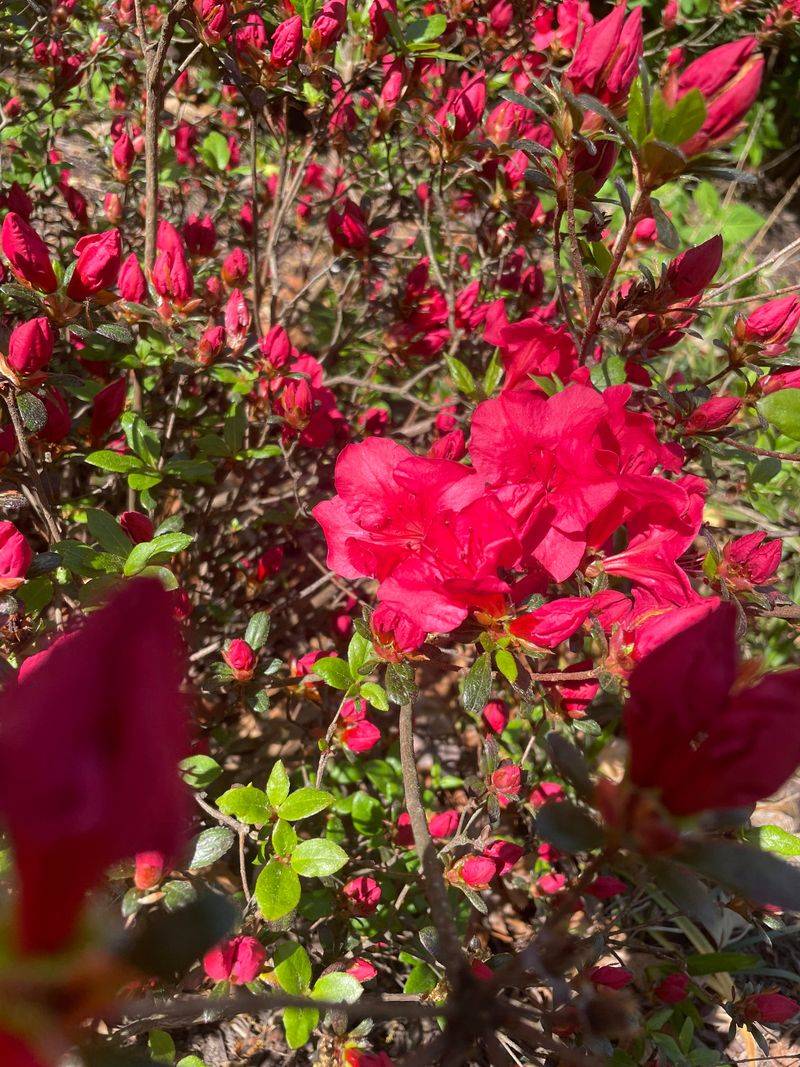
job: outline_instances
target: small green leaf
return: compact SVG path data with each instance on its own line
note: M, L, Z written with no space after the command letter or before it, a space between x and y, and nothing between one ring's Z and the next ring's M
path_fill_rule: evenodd
M775 825L770 824L754 828L747 833L747 840L757 845L760 849L783 856L800 856L800 837L785 830Z
M489 653L483 653L476 660L471 667L464 680L462 690L462 703L466 711L475 712L480 712L487 702L491 689L492 674L491 667L491 657Z
M290 822L296 821L307 818L331 806L334 800L333 795L326 791L310 787L304 787L290 794L287 798L278 808L278 813L280 818Z
M269 613L262 611L253 615L249 622L246 630L244 639L252 649L257 650L264 645L268 637L270 629L270 617Z
M282 989L287 993L294 996L304 996L310 988L312 972L310 960L306 951L299 943L291 941L282 941L276 945L273 954L275 975Z
M371 706L380 711L388 711L389 705L387 695L383 687L376 683L370 682L366 682L360 688L360 695L367 700Z
M438 983L438 977L435 971L427 964L419 961L412 969L405 981L403 988L404 994L417 996L426 994L432 991Z
M149 1032L148 1039L148 1048L151 1058L155 1063L168 1064L172 1064L175 1058L176 1050L175 1044L171 1036L165 1031L156 1029Z
M165 883L162 888L164 904L167 911L171 913L181 910L197 899L197 890L191 882L178 880L172 880Z
M758 407L764 417L782 433L791 438L800 441L800 389L783 389L766 396L758 403Z
M348 861L347 855L341 847L332 841L325 839L310 839L300 843L294 851L291 858L292 869L304 877L325 877L334 873L341 869Z
M153 540L135 545L125 563L123 572L125 576L131 576L140 572L155 558L162 555L169 557L186 549L195 540L191 535L175 532L163 534L153 538Z
M20 392L17 397L17 403L25 428L32 433L36 433L43 429L47 422L47 412L44 404L35 394L28 392Z
M331 686L336 689L347 690L351 685L353 681L348 664L339 657L329 656L317 660L313 667L313 672Z
M408 662L388 664L385 675L385 686L388 697L391 702L398 705L408 704L414 697L416 692L414 681L414 669Z
M133 543L115 519L105 511L89 508L86 513L88 529L91 534L100 545L106 551L126 558L133 548Z
M118 473L128 473L142 469L142 462L138 457L105 449L92 452L86 456L86 462L91 465L107 471Z
M274 851L278 856L285 857L289 857L295 848L298 840L297 835L291 824L283 820L279 819L276 823L273 829L271 838Z
M202 831L193 841L191 857L187 865L189 870L195 870L210 866L227 853L234 843L235 836L232 830L225 826L214 826Z
M259 874L254 889L254 895L262 916L268 921L276 921L290 913L299 903L301 896L301 888L299 878L292 868L276 859L271 859Z
M262 825L269 820L271 813L271 807L267 799L265 792L252 785L232 788L219 797L216 803L219 810L225 814L233 817L244 823L252 825Z
M299 1049L309 1041L311 1035L319 1020L319 1012L312 1008L304 1008L290 1007L283 1010L283 1022L287 1043L290 1049Z
M290 788L290 782L288 774L282 761L278 760L274 765L271 771L266 787L266 795L272 807L277 809L286 799L289 794Z
M518 667L516 661L511 653L504 649L498 649L495 653L495 661L498 669L501 673L511 684L515 683L518 676Z
M122 324L118 323L104 323L97 327L96 332L100 335L123 344L129 344L133 342L133 336L130 330Z
M476 384L473 375L463 362L452 356L446 356L445 359L451 379L458 390L468 396L472 396L476 391Z
M201 158L212 170L223 171L227 168L230 158L230 148L226 138L217 131L211 131L204 139L197 150Z
M360 669L368 660L372 652L372 645L370 641L355 629L348 646L348 663L350 674L352 679L358 679Z
M222 768L214 759L206 755L198 754L182 760L179 767L187 784L196 789L205 789L222 774Z
M407 44L420 44L438 39L444 32L447 26L447 17L442 14L435 14L425 19L418 19L404 26L404 38Z
M311 996L315 999L333 1003L341 1003L350 1004L356 1002L364 991L361 984L352 976L341 971L324 974L319 978L312 989Z
M689 975L696 977L709 975L717 973L730 973L745 970L752 970L758 967L761 962L760 957L737 952L716 952L708 953L689 954L685 958L685 965Z

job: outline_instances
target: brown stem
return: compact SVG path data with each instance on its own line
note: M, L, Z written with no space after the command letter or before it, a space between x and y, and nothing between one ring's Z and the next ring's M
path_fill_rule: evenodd
M251 241L253 280L253 295L254 313L257 335L260 336L262 331L261 322L261 289L260 266L259 231L259 210L257 186L257 128L258 122L256 110L252 109L250 117L250 172L252 203L252 228Z
M574 273L579 282L585 314L589 317L591 305L588 282L581 256L578 242L575 215L575 144L571 141L567 151L566 184L566 191L567 203L566 207L571 260Z
M584 334L583 342L581 350L581 363L585 362L590 350L591 344L596 332L598 322L624 254L634 230L639 220L642 204L642 196L638 190L631 207L624 227L618 236L615 242L612 260L600 290L591 309Z
M458 935L453 919L445 882L443 866L434 846L428 827L422 802L413 746L413 705L409 703L401 706L399 718L400 755L407 811L409 815L415 846L420 862L425 893L430 907L431 918L438 933L445 966L451 986L457 987L464 973L464 960Z

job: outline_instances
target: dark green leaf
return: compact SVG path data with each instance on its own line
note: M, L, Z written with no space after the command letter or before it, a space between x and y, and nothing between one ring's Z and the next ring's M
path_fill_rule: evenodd
M489 698L492 680L491 657L489 653L483 653L475 661L468 672L463 682L462 691L462 703L465 710L476 713L481 711Z
M535 822L536 833L541 837L563 851L570 853L590 851L601 846L603 842L603 835L601 829L587 811L568 801L548 802L537 814Z
M268 637L270 629L270 616L268 612L262 611L252 616L249 622L246 630L244 639L252 649L257 650L264 645Z
M227 853L234 843L235 836L232 830L225 826L215 826L204 830L194 839L190 859L187 865L189 869L198 869L210 866Z
M220 766L212 757L201 754L185 758L179 765L185 781L194 789L206 789L223 772Z
M678 857L707 877L745 898L760 904L768 904L791 910L800 910L800 868L791 866L771 854L737 843L725 841L705 840L707 841L686 843Z

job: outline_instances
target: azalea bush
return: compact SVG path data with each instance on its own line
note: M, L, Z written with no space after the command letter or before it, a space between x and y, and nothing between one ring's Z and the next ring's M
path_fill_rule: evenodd
M0 34L0 401L0 834L0 1061L4 1067L122 1067L281 1063L384 1067L394 1064L717 1064L782 1056L800 1008L791 944L800 905L799 838L775 805L800 764L797 495L800 491L800 296L783 212L796 184L766 200L757 176L787 158L796 84L797 5L520 3L418 4L386 0L250 4L232 0L10 2Z

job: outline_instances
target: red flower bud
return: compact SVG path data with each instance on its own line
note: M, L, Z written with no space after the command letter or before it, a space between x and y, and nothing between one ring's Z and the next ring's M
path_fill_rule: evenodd
M221 326L209 326L203 332L198 342L196 357L201 364L208 365L221 353L225 342L225 329Z
M227 981L234 985L246 984L254 981L261 971L266 957L266 949L255 937L241 935L224 942L209 951L203 958L203 965L206 975L215 982Z
M369 877L359 877L350 881L343 886L342 891L348 906L357 916L368 916L375 912L379 904L382 894L380 885L373 879Z
M16 589L22 584L33 557L32 551L25 538L11 521L0 521L0 591L10 591Z
M58 286L46 246L38 235L20 215L12 211L5 216L2 228L2 250L16 277L42 292L49 293L55 292Z
M494 860L489 857L480 855L466 858L457 870L461 880L467 885L473 888L487 888L497 871L497 866Z
M670 1005L679 1003L686 998L689 987L689 976L682 973L675 973L665 977L653 990L654 996L663 1003Z
M285 69L292 65L299 57L303 41L303 29L301 16L293 15L278 25L273 33L270 60L272 66L278 69Z
M250 326L251 317L247 304L240 289L236 288L231 293L226 305L224 316L226 340L230 348L236 353L243 348Z
M610 875L601 875L596 878L586 886L584 892L598 900L606 900L618 895L629 892L627 884L614 876Z
M369 19L373 42L378 45L388 36L390 31L388 22L385 16L387 12L396 18L398 10L396 0L373 0L369 10Z
M249 681L253 676L257 660L257 654L244 639L233 639L223 653L223 660L230 667L236 681L243 682Z
M9 339L7 364L21 377L30 376L45 367L53 353L56 336L48 317L38 317L16 327L12 332Z
M487 729L497 734L501 734L505 729L508 723L510 716L509 708L504 701L497 699L489 702L485 705L482 711L482 719Z
M721 236L717 235L698 246L692 247L674 258L668 265L666 273L666 283L673 294L681 300L700 295L711 282L719 268L722 259L723 245Z
M748 317L738 319L734 331L736 341L757 346L760 355L764 357L774 357L785 352L789 341L800 323L800 299L796 294L769 301L755 310Z
M132 303L143 304L147 297L147 285L145 277L135 253L131 253L122 264L117 281L118 290L122 299Z
M131 167L135 159L136 155L133 143L127 132L123 132L114 145L112 152L112 164L115 178L124 183L129 179Z
M143 891L151 889L158 885L164 873L165 859L163 853L156 851L138 852L135 857L135 863L134 884L136 888Z
M157 293L168 303L180 308L188 302L194 291L194 279L182 247L179 245L160 251L156 258L152 274L152 282Z
M74 253L78 258L71 278L67 287L67 295L73 300L82 301L103 290L112 288L117 280L121 263L121 245L119 229L111 229L101 233L88 235L80 239L75 246Z
M785 1023L795 1016L800 1009L800 1005L793 999L782 994L774 993L761 993L748 996L741 1004L742 1013L747 1020L756 1022L780 1024Z
M70 412L65 398L58 389L51 385L46 388L43 400L47 417L45 425L39 432L38 436L43 440L53 444L60 442L69 434L72 424Z
M201 220L197 214L191 213L187 219L182 230L184 240L189 251L192 255L209 256L213 254L217 238L214 222L207 213Z
M587 93L611 107L625 103L631 85L637 74L638 61L643 51L641 8L637 7L625 18L625 2L617 4L611 13L585 31L574 57L565 74L566 82L574 94Z
M370 238L368 226L359 206L349 199L345 199L341 212L332 206L329 210L327 217L327 225L334 247L334 251L340 251L344 249L358 252L364 250L368 247Z
M344 31L347 16L346 5L340 0L325 0L324 4L314 19L308 41L308 48L311 53L319 52L330 48L341 36Z
M218 44L227 37L230 31L230 24L228 6L225 0L194 0L194 7L195 13L201 25L201 35L204 41L210 45Z
M118 224L122 219L124 214L122 201L118 193L111 192L107 192L104 198L104 205L103 209L107 221L113 225Z
M137 511L125 511L118 518L119 525L134 544L144 543L152 540L154 535L154 526L149 517Z
M249 274L249 260L243 249L237 247L231 251L224 261L221 270L221 276L226 285L233 288L241 285L246 281Z
M743 399L739 397L725 397L721 396L711 398L697 407L685 424L684 431L688 434L708 433L727 425L742 407Z
M739 590L748 590L755 586L765 584L775 573L781 560L782 542L777 539L768 542L764 531L757 531L728 542L723 549L722 559L718 565L717 575L733 588Z
M742 129L742 119L757 97L761 84L764 62L763 57L757 53L757 40L751 36L712 49L691 63L678 77L675 96L678 100L694 88L700 91L706 102L706 117L700 130L679 147L687 157L696 156L731 141Z
M91 425L91 435L94 440L98 440L112 427L124 410L127 393L127 381L125 377L120 377L112 382L97 393L92 402Z

